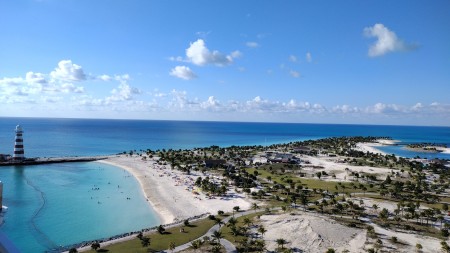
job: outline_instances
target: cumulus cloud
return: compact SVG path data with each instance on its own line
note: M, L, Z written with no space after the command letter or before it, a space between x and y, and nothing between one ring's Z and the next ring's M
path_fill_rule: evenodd
M180 78L186 80L191 80L197 78L197 76L189 67L185 66L177 66L171 70L169 74L178 78Z
M42 101L50 101L47 95L55 95L58 93L84 93L84 87L72 84L72 81L82 81L87 79L81 67L73 63L69 60L63 60L58 63L58 67L53 71L48 74L32 72L32 71L27 72L24 77L7 78L0 79L0 95L2 94L10 96L38 96L47 97L47 99L39 99ZM37 99L33 101L40 101Z
M251 48L255 48L259 47L259 44L257 42L249 41L250 42L246 42L246 46Z
M291 69L289 73L292 77L297 78L301 77L300 76L300 72L292 70Z
M347 114L352 113L356 113L360 112L360 109L357 107L353 107L349 105L337 105L332 108L332 112L337 113Z
M41 73L27 72L25 78L26 82L31 83L38 83L43 84L47 83L47 81L44 74Z
M289 57L289 61L293 62L297 62L298 60L298 58L294 55L290 55Z
M211 110L215 110L219 109L221 105L219 101L213 96L209 96L207 100L203 102L200 103L200 107L203 109Z
M111 81L113 78L111 76L104 74L105 75L101 75L96 78L103 81Z
M81 66L75 64L70 60L63 60L58 63L58 67L53 71L50 74L50 75L52 79L68 81L81 81L86 80L86 76Z
M142 94L140 90L134 87L131 87L128 83L124 82L121 82L118 87L113 89L111 92L112 95L106 98L105 101L108 105L109 104L113 102L122 101L132 100L134 95L138 94Z
M312 62L312 56L310 52L307 52L305 56L306 61L308 62Z
M397 36L394 32L390 30L382 24L378 23L371 27L364 28L363 32L366 37L371 38L376 38L375 43L370 46L369 49L368 54L370 57L374 57L381 56L387 53L391 52L404 51L412 49L416 46L412 45L408 45L400 39Z
M242 54L238 51L235 51L229 55L223 54L216 50L210 51L206 46L204 40L198 38L198 40L190 44L190 47L186 49L186 54L188 61L192 62L193 64L201 66L211 64L219 66L223 66L231 64L233 61L233 59L238 57Z

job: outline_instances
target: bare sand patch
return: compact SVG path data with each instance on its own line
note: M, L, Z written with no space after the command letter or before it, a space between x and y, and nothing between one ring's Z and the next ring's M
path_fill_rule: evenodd
M321 253L325 252L329 248L333 248L337 252L341 252L346 249L353 253L360 252L364 252L364 245L366 241L366 231L361 229L348 227L340 224L328 217L314 214L304 213L303 212L296 215L287 214L273 215L267 215L261 216L261 223L268 231L264 234L264 240L266 241L268 250L275 250L278 246L276 242L277 238L283 238L288 242L287 247L297 249L302 252Z

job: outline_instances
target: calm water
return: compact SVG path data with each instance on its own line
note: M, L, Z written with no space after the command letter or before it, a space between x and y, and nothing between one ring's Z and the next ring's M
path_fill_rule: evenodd
M62 164L0 168L0 179L4 184L4 205L10 207L4 217L4 223L0 228L24 252L44 252L59 246L100 238L153 226L159 224L154 211L149 208L136 180L121 169L97 163L70 163ZM171 148L180 149L217 145L222 146L268 144L336 136L388 136L406 143L429 142L450 145L450 127L373 126L367 125L284 124L166 121L108 120L49 119L10 118L0 118L0 153L12 154L15 126L20 123L24 129L25 156L32 157L75 156L114 154L130 150ZM413 156L450 158L450 155L418 153L404 150L401 146L383 148L383 151L409 157Z

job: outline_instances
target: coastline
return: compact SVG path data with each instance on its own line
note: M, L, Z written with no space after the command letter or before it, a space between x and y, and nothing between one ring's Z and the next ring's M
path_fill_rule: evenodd
M355 149L364 152L368 152L376 154L387 155L389 155L385 152L384 152L376 147L387 146L386 144L376 143L357 143Z
M141 171L135 168L133 168L117 162L110 161L109 156L107 159L95 161L97 162L106 164L120 168L125 170L132 174L140 184L140 187L146 198L148 203L152 209L156 212L161 223L162 224L167 224L172 222L174 218L170 211L165 208L165 206L160 203L159 199L154 196L156 195L150 194L152 190L149 184L148 184L141 178L146 176Z
M207 213L215 214L220 210L227 212L231 212L234 206L240 206L241 209L250 209L251 203L244 194L237 193L230 187L226 196L209 197L192 186L198 177L203 177L207 176L220 180L216 176L193 171L188 175L180 171L172 169L170 165L164 165L158 164L158 158L148 158L143 160L141 156L115 155L103 160L97 161L121 168L131 173L138 181L144 194L150 205L155 211L160 219L162 225L175 222Z

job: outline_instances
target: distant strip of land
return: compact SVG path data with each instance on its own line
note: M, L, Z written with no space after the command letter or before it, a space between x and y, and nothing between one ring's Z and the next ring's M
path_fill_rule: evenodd
M88 157L61 157L39 158L31 158L20 161L16 160L12 160L8 161L0 162L0 166L18 166L35 165L46 164L57 163L78 162L88 162L102 160L107 158L104 156L90 156Z

